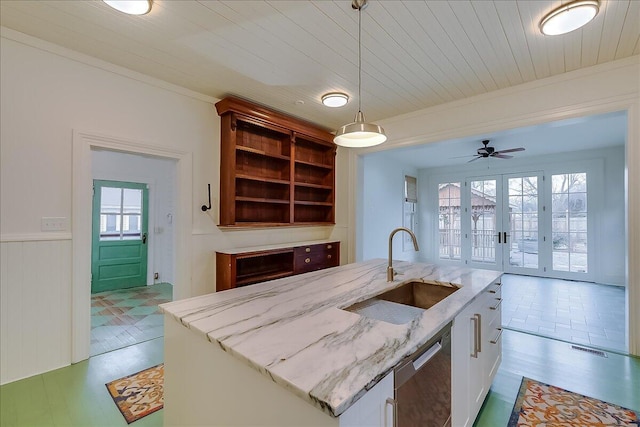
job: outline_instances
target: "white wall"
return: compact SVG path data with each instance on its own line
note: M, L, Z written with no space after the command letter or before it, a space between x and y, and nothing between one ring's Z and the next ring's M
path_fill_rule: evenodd
M148 236L148 265L147 284L165 282L174 283L174 260L173 256L174 230L173 219L176 215L174 206L175 198L176 160L149 157L105 150L92 150L91 157L93 179L102 180L110 180L143 183L147 184L149 189ZM154 272L158 273L158 279L154 280Z
M184 279L174 284L174 293L183 298L215 291L215 249L330 238L344 239L348 235L346 210L350 205L347 187L339 183L349 172L337 171L336 211L337 227L300 227L254 230L221 230L217 227L219 176L219 120L214 107L215 100L62 48L2 27L0 43L0 233L1 239L0 282L2 333L0 337L1 384L67 365L72 361L72 347L79 339L73 335L71 273L74 269L71 241L84 241L72 235L72 185L73 181L72 146L73 131L78 130L139 142L148 147L185 152L193 159L186 199L191 201L192 218L185 218L191 232L187 264L191 266ZM65 229L59 232L41 232L41 217L63 217L67 220ZM207 183L211 184L214 209L205 213L199 209L207 200ZM344 150L338 150L337 163L342 169L346 164ZM349 245L343 239L342 263L346 261ZM88 333L79 338L86 340L86 356L88 351ZM57 343L41 350L45 343ZM54 295L56 299L40 297Z
M437 193L437 183L453 180L462 181L467 177L516 173L531 171L544 171L549 180L551 174L566 172L588 168L588 187L589 197L588 214L593 226L592 240L589 241L590 269L587 281L625 286L625 208L624 169L625 155L624 144L603 149L554 154L553 157L541 156L522 158L515 158L508 161L499 160L479 161L469 164L439 168L422 169L419 176L422 183L420 213L422 225L420 240L436 242L424 254L431 262L439 262L437 251L437 196L424 197L423 193L432 189L432 195Z
M388 240L391 231L403 225L404 185L405 175L417 177L417 170L400 162L390 159L383 154L374 154L363 157L361 165L362 169L362 184L360 197L363 201L360 226L363 231L359 240L357 261L362 261L374 258L388 258ZM418 259L421 254L414 251L412 247L405 251L402 242L408 235L404 232L398 232L393 239L393 259L412 261ZM422 240L418 239L419 245Z

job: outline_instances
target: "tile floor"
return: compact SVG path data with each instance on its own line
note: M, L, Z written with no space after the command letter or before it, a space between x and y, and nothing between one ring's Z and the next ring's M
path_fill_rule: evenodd
M172 285L168 283L158 283L150 286L97 293L92 295L91 308L91 342L90 355L93 356L163 336L163 316L159 310L158 305L172 300Z
M564 280L505 274L502 281L502 321L503 327L561 340L627 354L625 312L625 289L622 287Z

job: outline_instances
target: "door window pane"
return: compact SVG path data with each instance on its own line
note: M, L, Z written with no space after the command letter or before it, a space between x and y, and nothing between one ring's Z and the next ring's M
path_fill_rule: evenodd
M559 174L552 177L552 224L553 270L564 271L588 273L587 259L588 252L587 229L587 173L576 173L574 174Z
M142 210L142 190L138 189L128 189L124 188L123 191L123 213L133 213L140 214Z
M530 268L538 268L539 261L538 256L539 249L538 234L538 176L524 176L526 177L508 178L508 184L509 204L508 208L509 222L509 234L507 240L507 245L509 249L509 261L511 266Z
M460 201L460 182L452 182L450 183L443 183L439 184L439 255L440 259L450 259L461 260L461 229L460 214L461 210Z
M143 194L141 189L134 189L102 186L100 194L101 195L100 204L100 240L129 240L141 238L141 230L142 200Z
M496 241L496 180L471 181L471 238L472 260L476 262L493 263L497 262L495 253Z

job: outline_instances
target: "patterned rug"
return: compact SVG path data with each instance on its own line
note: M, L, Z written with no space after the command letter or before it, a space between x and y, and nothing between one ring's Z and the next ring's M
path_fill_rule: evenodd
M143 417L163 408L163 402L164 364L160 364L155 366L125 377L113 381L106 384L108 390L118 408L129 424Z
M522 382L512 414L509 421L508 427L540 426L549 427L589 427L620 426L636 427L640 425L640 417L638 412L589 397L578 394L524 377Z

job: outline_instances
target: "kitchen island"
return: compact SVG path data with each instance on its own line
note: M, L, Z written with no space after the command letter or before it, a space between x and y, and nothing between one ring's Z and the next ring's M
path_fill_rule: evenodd
M398 274L393 282L386 282L387 260L375 259L174 302L162 305L165 317L165 425L362 425L374 406L379 413L372 416L388 419L384 402L380 405L376 393L388 393L390 380L393 392L393 368L415 352L501 277L499 272L395 261L394 268ZM413 278L460 286L459 290L405 324L391 324L342 309L396 287Z

